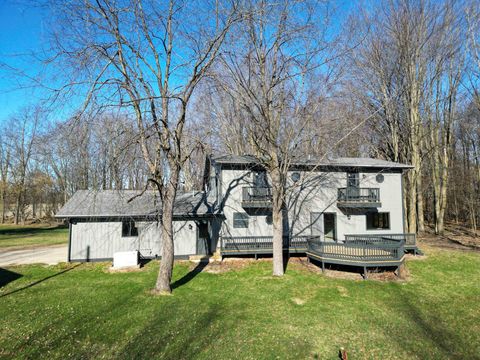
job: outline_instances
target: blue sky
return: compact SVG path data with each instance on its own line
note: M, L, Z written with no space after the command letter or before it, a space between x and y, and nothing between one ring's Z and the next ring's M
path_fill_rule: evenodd
M46 31L48 15L47 11L38 7L33 7L28 0L0 0L0 123L7 119L23 106L37 103L47 94L40 90L24 86L27 82L25 78L18 77L11 71L1 66L3 62L24 72L31 76L36 76L42 69L40 62L32 60L27 54L34 52L38 54L46 45ZM340 0L335 4L345 12L351 7L349 1Z
M45 11L41 9L26 5L20 1L10 0L0 0L0 63L6 63L11 66L25 71L30 75L34 75L38 72L40 68L39 64L29 60L27 55L33 51L38 51L42 48L45 37ZM42 96L41 92L35 91L31 88L22 88L24 81L14 76L13 72L0 67L0 122L11 116L14 112L23 106L37 102Z

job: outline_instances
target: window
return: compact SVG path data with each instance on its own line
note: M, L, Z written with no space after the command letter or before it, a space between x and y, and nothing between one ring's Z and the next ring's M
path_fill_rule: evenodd
M130 220L131 221L123 221L122 224L122 237L134 237L138 236L138 230L136 226L135 227L135 222Z
M347 173L347 187L352 188L358 188L359 186L359 173Z
M268 214L266 217L266 224L268 225L272 225L273 223L273 219L272 214Z
M297 182L300 180L301 176L299 172L293 172L291 175L291 177L292 181L296 183Z
M255 171L253 174L253 183L254 187L260 188L264 188L268 187L267 175L266 171Z
M382 213L380 212L376 213L367 213L366 217L367 219L367 230L384 229L390 229L390 224L389 213L385 212Z
M249 222L249 216L247 215L249 214L236 212L236 213L233 214L233 227L236 228L248 228Z

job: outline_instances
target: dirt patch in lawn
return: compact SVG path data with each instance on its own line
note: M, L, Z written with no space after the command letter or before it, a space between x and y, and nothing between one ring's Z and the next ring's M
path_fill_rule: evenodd
M139 272L143 270L143 266L142 268L139 264L138 266L134 266L118 268L114 268L113 266L109 266L105 268L105 272L110 273L124 273Z
M363 280L363 269L358 267L353 267L330 264L325 264L325 270L322 275L330 278L352 280ZM367 276L369 280L384 281L399 281L403 282L409 280L408 266L406 269L406 274L405 278L401 279L395 274L394 269L386 268L369 268ZM288 267L292 267L293 269L306 272L322 274L321 264L314 262L308 262L306 257L297 257L289 259Z
M325 264L325 272L323 272L319 263L307 261L307 257L300 257L296 256L289 259L287 265L287 271L292 270L313 274L323 275L330 278L353 280L363 280L363 268L343 266L331 264ZM256 263L267 262L271 264L273 258L263 258L256 260L253 258L227 258L222 261L213 261L205 264L201 271L209 273L218 274L240 270ZM394 269L386 268L374 269L368 268L368 279L379 281L404 281L408 280L408 269L406 279L401 279L395 274ZM199 263L189 262L189 271L194 271L199 265ZM420 258L418 255L416 258Z
M239 258L241 259L233 258L229 258L222 261L214 261L210 262L205 266L203 270L204 272L217 274L232 271L240 270L256 262L257 261L254 259ZM198 267L199 263L191 263L189 266L189 270L191 271ZM258 261L265 261L263 260L256 260Z

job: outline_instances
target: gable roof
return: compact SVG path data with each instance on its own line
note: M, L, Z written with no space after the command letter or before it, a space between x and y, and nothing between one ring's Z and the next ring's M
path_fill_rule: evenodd
M408 169L413 168L413 166L406 164L379 159L363 157L354 158L350 157L342 157L340 158L331 159L321 158L307 158L304 160L299 159L292 162L292 166L342 167L376 168L381 169ZM251 165L260 164L260 161L254 155L220 155L211 157L212 161L218 164L239 165Z
M133 190L104 190L100 191L88 190L78 190L57 213L54 217L61 218L108 218L125 217L156 218L161 212L161 202L157 191L150 190L146 191L141 195L141 191ZM174 217L178 218L189 217L198 217L207 216L212 214L211 207L204 192L189 192L187 193L178 193L174 205Z

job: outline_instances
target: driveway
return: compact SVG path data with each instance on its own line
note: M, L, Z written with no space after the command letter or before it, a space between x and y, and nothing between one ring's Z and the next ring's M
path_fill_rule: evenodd
M40 263L52 265L62 262L66 262L67 258L68 246L64 245L58 246L51 246L35 247L19 249L7 249L9 248L0 249L0 266L28 264Z

